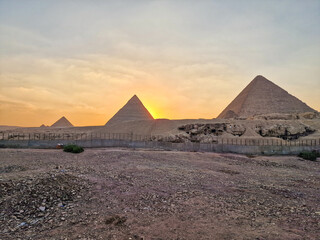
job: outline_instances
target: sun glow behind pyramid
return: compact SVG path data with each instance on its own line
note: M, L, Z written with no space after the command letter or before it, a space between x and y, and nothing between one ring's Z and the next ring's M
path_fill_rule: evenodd
M128 121L150 120L155 120L152 116L142 103L139 98L135 95L114 115L107 123L107 124L111 124L123 122Z
M152 1L71 1L19 1L1 0L0 5L0 125L29 126L51 125L58 116L68 115L74 125L80 126L103 125L119 110L119 106L127 97L137 93L154 118L184 119L189 118L215 118L239 92L244 85L258 73L262 73L316 110L320 110L319 59L319 1L292 1L285 0L275 5L269 1Z

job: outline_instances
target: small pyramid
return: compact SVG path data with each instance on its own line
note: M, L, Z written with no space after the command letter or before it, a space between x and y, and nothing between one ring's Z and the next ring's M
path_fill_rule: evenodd
M249 117L257 115L275 113L290 113L313 112L317 112L308 106L303 102L272 82L260 75L259 75L253 79L247 87L243 89L240 93L220 114L217 118L222 118Z
M51 127L73 127L73 126L64 116L61 118L52 125Z
M40 127L42 128L46 127L43 123Z
M111 124L123 122L128 121L149 120L155 120L152 116L142 103L139 98L135 95L114 115L107 123L108 124L112 123Z

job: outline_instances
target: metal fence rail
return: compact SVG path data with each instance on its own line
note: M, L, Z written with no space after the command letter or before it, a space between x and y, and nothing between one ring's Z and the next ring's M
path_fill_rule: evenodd
M178 143L177 141L165 136L157 135L141 135L130 133L0 133L0 140L12 141L21 140L100 140L119 140L140 141L163 142L169 142ZM245 138L241 137L229 138L221 138L217 137L211 142L206 142L211 144L232 145L255 146L320 146L320 138L309 139L287 140L272 138Z

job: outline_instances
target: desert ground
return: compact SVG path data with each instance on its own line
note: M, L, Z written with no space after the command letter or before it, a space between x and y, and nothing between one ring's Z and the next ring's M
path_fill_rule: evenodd
M210 153L138 150L113 148L87 149L81 154L66 153L57 149L0 149L0 239L180 239L273 239L320 239L320 161L306 161L294 156L252 156Z
M66 134L78 134L95 135L115 133L134 134L145 136L155 136L170 137L173 141L181 137L187 141L192 140L190 134L199 138L199 142L207 142L206 139L212 135L213 138L262 138L264 137L278 139L279 135L293 136L298 135L297 139L318 139L320 136L320 115L312 119L307 119L302 117L298 120L285 120L281 119L273 120L258 119L248 120L222 119L195 119L173 120L163 119L132 121L128 121L112 124L108 124L105 126L67 127L62 127L58 128L52 127L20 127L0 126L0 140L4 133L5 137L9 134L25 134L26 139L29 134L41 133L42 134L53 134L57 135ZM198 129L193 129L189 134L179 128L190 125L207 125L218 134L213 134L205 136L202 131ZM306 133L306 128L313 129L312 133ZM258 132L260 131L266 134L262 136ZM297 117L294 115L287 115L290 117ZM271 117L277 118L277 115ZM284 119L284 116L279 117ZM222 128L225 126L226 130Z

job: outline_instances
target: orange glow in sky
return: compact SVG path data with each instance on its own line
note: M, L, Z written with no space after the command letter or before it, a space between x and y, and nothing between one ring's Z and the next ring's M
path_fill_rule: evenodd
M320 16L318 12L320 1L282 1L276 4L271 1L240 1L236 0L224 1L93 1L16 1L2 0L0 4L0 125L30 126L51 125L63 115L75 126L85 126L104 125L135 93L155 118L181 119L214 118L227 106L256 75L263 75L316 110L320 110L320 80L319 28Z

